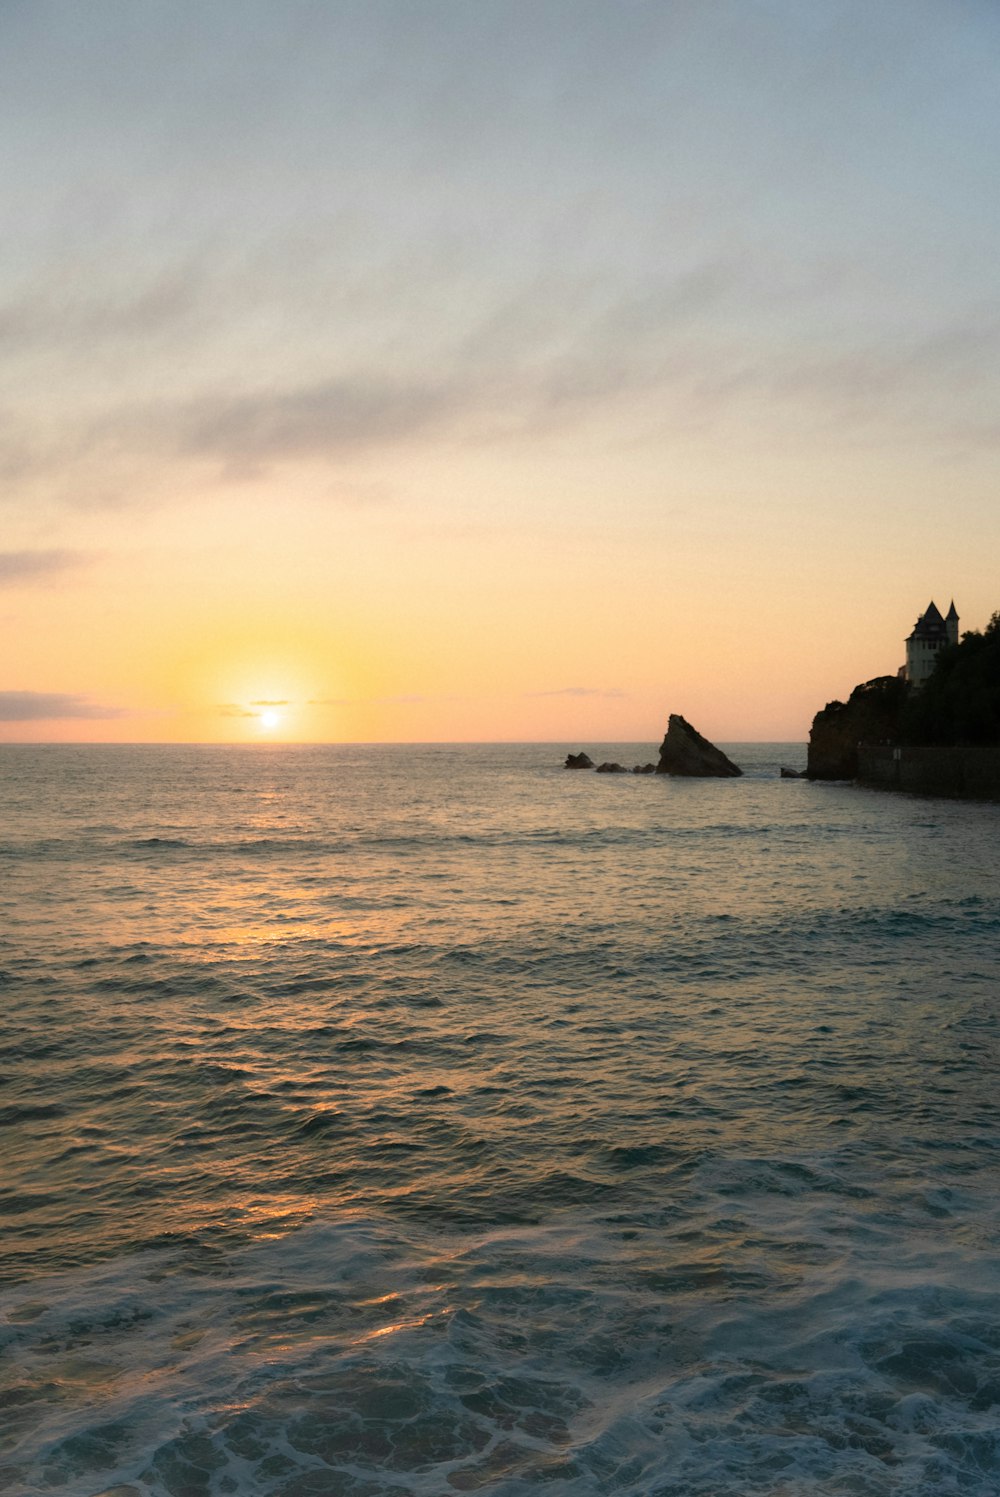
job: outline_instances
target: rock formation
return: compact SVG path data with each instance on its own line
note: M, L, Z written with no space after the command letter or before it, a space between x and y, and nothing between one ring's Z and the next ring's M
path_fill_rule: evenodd
M567 755L564 767L571 769L594 769L594 763L587 753L582 751L577 754L571 753Z
M855 687L846 703L839 701L830 702L814 717L808 746L807 775L810 779L837 780L854 779L858 773L858 748L860 743L873 744L898 741L901 715L909 694L908 683L897 676L879 677Z
M785 767L780 767L780 778L785 779L800 779L807 778L806 771L795 770Z
M701 735L679 714L671 714L668 721L668 729L661 748L657 773L693 777L736 777L744 773L725 754Z
M597 766L596 773L626 773L628 772L622 764L616 762L608 761Z
M656 772L656 765L650 762L643 765L635 765L632 770L632 774L652 774Z

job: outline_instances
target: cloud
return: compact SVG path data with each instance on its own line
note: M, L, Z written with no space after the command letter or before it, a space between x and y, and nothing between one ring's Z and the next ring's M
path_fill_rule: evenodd
M995 326L970 329L963 314L880 344L859 333L846 338L821 301L803 309L801 288L771 289L766 331L746 329L747 305L761 303L756 270L714 263L619 298L609 285L570 287L561 298L541 282L504 307L502 300L436 356L401 374L377 359L302 382L235 390L205 389L194 398L112 413L82 437L82 447L116 460L126 454L216 465L223 476L255 478L277 465L305 460L337 464L366 452L411 444L516 442L567 432L596 418L686 429L758 409L761 402L778 412L795 408L864 429L875 419L887 432L918 428L925 439L942 435L958 397L966 410L973 389L995 390L988 373L1000 343ZM384 500L343 481L329 489L331 501L351 507Z
M628 285L620 276L574 267L561 276L497 274L422 346L408 330L414 300L438 306L437 282L425 266L418 296L389 278L378 332L364 343L345 312L344 337L310 353L303 308L288 291L284 308L303 341L302 362L235 365L216 348L203 377L167 358L159 396L146 400L130 392L150 388L137 365L133 382L121 371L99 382L93 407L53 418L40 395L0 408L0 481L16 501L30 480L57 486L57 500L79 507L111 492L124 504L147 503L172 492L177 468L210 470L222 481L258 479L285 463L327 464L329 502L345 507L375 507L396 497L382 480L353 478L349 467L358 457L404 445L525 443L607 422L656 442L666 433L766 418L787 425L789 415L865 434L876 428L890 441L907 431L923 443L948 440L963 426L989 437L1000 329L991 317L972 318L966 307L928 308L904 324L894 311L877 339L859 316L849 264L833 258L801 271L770 267L759 257L707 253L667 272L644 270ZM166 277L118 306L118 330L164 326L189 314L181 278ZM0 317L0 344L19 335L23 312ZM246 286L219 295L241 305ZM80 311L78 321L83 342L92 313ZM22 334L40 335L36 311Z
M237 395L203 398L178 412L175 437L178 454L194 458L209 457L241 465L313 456L406 439L442 422L461 404L447 387L432 380L398 381L390 376L345 375L287 390L264 390Z
M74 719L115 719L126 715L122 709L94 703L85 697L73 694L36 692L30 691L0 691L0 722L17 722Z
M49 577L81 565L87 559L84 553L63 549L38 549L7 552L0 552L0 587L18 585Z
M171 330L197 314L204 318L202 305L203 277L198 266L187 260L153 276L141 290L119 289L80 293L79 287L59 264L48 280L18 293L0 306L0 348L6 356L48 347L64 353L72 349L84 351L92 358L96 347L126 339L144 343L152 336ZM100 270L94 266L95 280Z
M261 699L250 702L250 706L267 708L284 707L291 705L290 701L286 699L276 700Z
M148 402L133 400L123 377L106 386L95 410L75 420L48 423L42 407L0 409L0 477L10 483L71 473L76 504L90 469L135 498L146 495L151 470L162 471L164 463L213 463L225 478L255 479L274 465L312 459L334 464L373 448L427 441L494 442L564 428L592 409L616 404L676 379L689 365L690 349L665 360L663 347L681 322L696 316L732 290L733 271L712 263L701 273L686 272L624 299L600 277L537 275L524 284L495 284L430 347L411 347L406 330L412 270L386 288L394 330L363 353L357 349L313 378L297 378L287 367L265 381L254 381L252 366L197 389L186 372L171 366L173 389ZM156 291L120 306L116 326L185 310L177 285L166 278ZM332 501L346 507L381 505L394 496L383 481L337 475L327 491ZM25 318L0 312L0 348ZM436 286L432 273L423 294L434 303ZM79 312L82 334L90 327L90 313ZM27 320L39 334L37 313Z
M591 0L429 5L249 1L201 8L190 23L168 25L168 7L72 7L9 5L2 9L11 65L0 113L25 138L10 177L15 253L0 298L0 352L23 355L24 375L11 378L8 471L53 474L65 503L104 483L140 502L158 485L166 498L184 485L170 464L213 463L229 478L308 457L331 464L366 447L430 439L527 438L609 411L666 435L696 419L801 405L865 427L881 421L933 440L937 415L964 392L911 367L879 368L858 343L895 344L939 309L994 300L996 216L989 187L997 134L990 68L996 7L961 5L962 25L929 0L870 7L747 6L739 1L620 7ZM379 502L347 476L330 490L335 503ZM996 380L984 361L983 403L996 407ZM632 401L664 394L650 422ZM49 79L47 110L31 80ZM93 161L114 163L94 179Z
M608 688L593 688L581 686L571 686L563 688L525 693L526 697L535 698L566 697L583 698L620 699L628 695L621 689L616 687Z
M325 707L349 707L367 705L402 705L422 703L430 699L420 694L398 694L394 695L346 698L311 699L306 705ZM454 697L439 698L439 700L456 700Z
M233 718L249 719L259 717L259 713L248 709L237 704L220 704L217 710L222 717Z

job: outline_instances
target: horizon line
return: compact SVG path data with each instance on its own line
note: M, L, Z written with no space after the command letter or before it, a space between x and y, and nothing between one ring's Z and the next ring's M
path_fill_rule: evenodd
M275 749L298 747L439 747L538 746L567 747L583 741L578 739L545 739L382 740L354 739L328 740L294 739L270 740L122 740L48 739L36 740L0 739L0 748L86 747L91 748L132 747L264 748ZM756 739L730 738L719 740L729 744L806 744L809 738L781 739L768 738ZM594 745L640 746L649 744L653 740L643 739L635 740L615 738L587 740Z

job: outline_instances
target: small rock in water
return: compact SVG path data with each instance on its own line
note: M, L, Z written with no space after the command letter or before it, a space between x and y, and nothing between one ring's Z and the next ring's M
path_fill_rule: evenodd
M596 773L627 773L628 771L620 763L608 761L597 766Z
M784 767L780 767L780 777L786 779L793 779L806 778L806 771L798 771Z
M643 765L637 765L633 767L632 774L652 774L656 772L656 765L650 762Z
M567 755L564 766L569 769L594 769L594 763L586 752L581 751L580 753L576 754L571 753Z

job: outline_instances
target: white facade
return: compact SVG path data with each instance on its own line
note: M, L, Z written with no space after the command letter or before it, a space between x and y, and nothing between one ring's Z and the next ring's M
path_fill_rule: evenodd
M959 636L959 618L953 600L947 615L943 617L932 600L927 609L918 619L913 631L906 641L906 654L905 677L915 687L920 687L933 672L936 657L940 649L947 645L957 644Z

